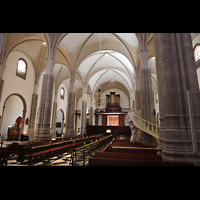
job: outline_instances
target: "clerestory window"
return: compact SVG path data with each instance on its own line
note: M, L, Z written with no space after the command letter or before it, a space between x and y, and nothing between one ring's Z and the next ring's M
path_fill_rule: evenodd
M200 44L196 44L194 48L194 52L195 62L198 62L200 59Z
M60 98L64 100L65 91L63 87L62 86L60 93Z
M27 69L27 65L26 61L22 58L20 58L17 63L17 66L16 75L24 79L26 79Z

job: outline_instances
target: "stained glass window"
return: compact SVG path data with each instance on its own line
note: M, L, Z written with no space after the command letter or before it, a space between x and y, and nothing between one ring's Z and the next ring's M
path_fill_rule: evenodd
M17 66L16 75L24 79L26 78L27 68L27 64L25 60L21 58L18 60Z
M195 61L196 62L200 60L200 44L197 44L194 49L194 53Z

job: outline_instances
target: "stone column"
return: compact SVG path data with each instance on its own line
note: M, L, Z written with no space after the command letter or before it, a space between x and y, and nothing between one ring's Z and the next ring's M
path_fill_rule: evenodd
M87 93L83 93L82 107L81 112L81 128L80 132L82 136L85 134L87 134L86 127L86 115L87 103L86 99L87 97Z
M135 111L139 111L141 109L140 106L140 83L139 72L138 71L140 70L137 70L136 72L135 83L135 87L136 85L135 90L135 106L134 104L135 108L134 109Z
M53 108L52 119L52 125L51 130L52 138L56 139L56 128L57 114L57 101L56 103L57 99L57 95L56 94L54 100L55 100L53 104Z
M94 111L93 106L94 102L93 104L94 97L91 93L90 104L89 117L90 117L89 120L89 124L92 125L93 125L94 121L93 123L94 120L93 117L94 119Z
M98 126L102 126L102 114L101 114L99 115L98 116L98 125L97 123Z
M141 65L140 76L140 98L141 116L142 118L153 123L154 123L154 112L153 103L152 88L151 71L152 70L148 68L148 51L141 51L140 54Z
M66 119L66 127L64 137L74 137L76 136L74 128L74 124L75 110L75 100L74 83L76 82L71 80L70 82L70 86L69 90L68 99L67 114Z
M51 139L50 132L50 122L51 118L52 102L53 92L54 80L54 76L50 74L44 74L43 77L42 89L41 94L40 106L39 117L37 127L37 131L35 134L34 139L40 140L44 140Z
M5 39L4 35L0 34L0 56L3 48L4 40Z
M38 95L34 93L32 96L31 110L30 115L29 127L28 132L29 136L29 140L33 139L34 135L34 131L35 121L37 108L38 96Z
M158 84L158 91L160 107L160 119L159 142L160 140L159 147L163 148L162 153L163 160L168 161L193 162L198 165L200 165L200 153L199 155L200 147L200 95L194 58L191 37L190 33L155 33L154 37L156 60L156 65ZM192 106L194 114L194 118L196 134L196 141L198 153L193 152L189 115L187 95L187 90L191 91Z
M89 124L92 125L93 125L93 120L94 112L93 107L90 107L89 114L90 118L89 119Z
M4 70L5 72L5 65L4 65L0 63L0 101L1 101L1 97L3 89L4 81L3 79L2 81ZM4 41L4 37L5 39L4 35L0 34L0 62L1 62L2 55L1 57L1 55L3 47Z
M135 90L135 111L139 111L140 109L140 90Z
M5 70L5 65L0 64L0 100L1 102L1 97L3 89L4 81L2 78L3 78L3 74Z

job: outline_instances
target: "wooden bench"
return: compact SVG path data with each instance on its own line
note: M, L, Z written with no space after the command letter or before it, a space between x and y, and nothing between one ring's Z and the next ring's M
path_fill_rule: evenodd
M7 164L8 155L7 148L3 147L1 147L0 150L0 166L6 166Z
M92 141L96 140L96 136L88 138L87 137L83 138L78 138L74 140L68 140L63 142L55 143L51 143L44 145L40 146L36 146L32 147L28 146L23 148L23 153L22 151L23 156L23 160L26 159L28 159L28 163L29 165L43 161L47 160L49 162L51 157L62 155L62 153L66 152L71 153L72 150L79 147Z
M156 161L162 161L162 157L160 155L154 154L149 154L133 153L124 153L108 152L95 152L95 158L105 158L120 159L124 159L141 160L147 160L151 161L149 160Z
M89 158L89 166L194 166L194 164L193 163L189 163L173 162L169 162L151 161L137 160L123 159L119 159L101 158Z
M108 152L112 152L125 153L136 153L151 154L157 154L157 151L159 151L155 148L142 148L134 147L136 148L121 147L114 147L107 149Z

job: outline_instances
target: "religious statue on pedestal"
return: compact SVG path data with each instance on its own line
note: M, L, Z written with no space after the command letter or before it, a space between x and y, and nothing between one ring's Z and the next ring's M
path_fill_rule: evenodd
M137 130L137 129L133 123L133 116L132 118L133 114L133 111L129 111L127 115L127 121L129 124L131 131L131 135L130 142L139 142L139 139L137 137L137 132L136 134Z
M129 124L131 131L132 134L131 135L130 142L138 142L139 141L137 137L136 130L137 132L137 129L131 121Z

